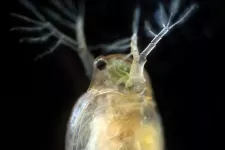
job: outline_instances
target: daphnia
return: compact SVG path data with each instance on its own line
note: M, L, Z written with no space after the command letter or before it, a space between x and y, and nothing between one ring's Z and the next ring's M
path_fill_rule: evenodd
M68 150L164 150L164 141L162 120L157 110L157 106L153 96L154 94L151 84L151 79L144 68L147 60L147 57L165 35L176 26L184 22L196 8L195 3L185 10L176 21L173 21L178 12L180 0L173 0L169 9L169 16L161 3L156 13L156 20L161 27L161 31L157 33L153 32L149 22L145 21L145 28L150 38L153 38L144 50L139 50L138 45L138 32L140 14L141 8L137 6L134 12L132 34L130 38L121 39L110 44L103 44L96 46L87 46L83 29L84 25L84 12L85 14L84 4L79 5L78 11L74 8L71 0L67 0L63 3L57 0L52 0L53 5L63 13L59 14L49 9L45 9L46 13L67 27L73 29L76 36L73 38L63 33L44 17L32 4L25 0L21 0L22 4L32 11L39 20L35 20L22 15L12 14L14 16L33 24L33 27L14 27L12 30L39 32L44 29L48 29L48 33L39 37L22 39L22 41L35 42L42 42L47 41L49 37L53 36L57 39L56 44L49 50L37 57L40 58L55 51L56 48L61 44L68 46L78 54L85 68L87 76L91 79L89 88L77 101L72 111L70 119L68 123L65 141L65 149ZM105 50L114 49L124 50L129 48L131 52L127 55L123 54L113 54L94 58L90 51L95 47L101 48Z

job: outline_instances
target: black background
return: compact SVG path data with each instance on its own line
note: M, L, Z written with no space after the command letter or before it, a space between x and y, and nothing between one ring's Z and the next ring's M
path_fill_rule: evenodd
M186 22L170 32L157 46L152 54L148 57L148 61L146 67L151 77L159 110L163 120L167 150L200 150L211 149L213 150L224 149L223 139L224 139L223 129L224 111L224 85L223 81L224 59L223 51L225 50L224 46L225 8L222 4L222 1L198 1L199 8ZM25 14L32 16L29 12L16 1L10 0L8 6L2 7L2 10L7 9L8 27L2 28L3 33L2 38L1 59L3 67L1 74L3 75L1 84L3 89L1 93L3 116L7 120L2 123L8 128L2 128L6 133L5 139L10 142L8 143L6 149L13 147L21 149L58 150L64 150L64 136L66 128L66 124L71 110L76 100L88 87L89 83L79 58L75 53L65 46L61 46L53 53L36 62L33 60L36 56L48 48L48 44L37 45L23 44L18 43L18 40L24 33L12 32L8 32L10 28L16 25L24 25L23 22L8 16L9 12L15 12ZM87 0L85 24L85 31L88 44L92 45L111 41L121 37L127 37L131 35L131 31L132 13L136 3L134 0ZM139 0L142 10L142 23L144 17L148 17L152 19L152 13L157 7L157 1L149 0ZM151 39L147 38L144 33L140 28L139 46L143 49ZM39 2L35 6L47 6L47 1ZM102 53L100 50L92 53L95 57ZM164 0L164 4L170 1ZM4 104L8 101L9 105ZM6 21L2 20L4 25ZM185 5L192 3L188 2Z

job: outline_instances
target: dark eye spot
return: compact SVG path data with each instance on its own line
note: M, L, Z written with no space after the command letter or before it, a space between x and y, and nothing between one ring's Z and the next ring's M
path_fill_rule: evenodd
M96 62L96 67L100 70L101 70L105 69L107 64L106 63L104 60L101 59Z

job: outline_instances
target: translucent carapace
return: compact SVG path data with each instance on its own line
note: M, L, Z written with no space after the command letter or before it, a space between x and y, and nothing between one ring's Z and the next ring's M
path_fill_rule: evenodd
M137 41L138 35L139 18L141 8L137 7L134 12L133 29L131 38L126 38L107 45L94 46L90 47L86 45L83 29L84 5L79 5L81 9L78 14L73 12L72 3L70 0L66 0L65 5L56 0L52 3L68 18L74 22L66 20L58 15L53 11L47 9L47 12L60 22L71 28L75 28L76 40L62 33L50 22L46 20L44 16L37 11L36 8L25 0L22 0L23 4L34 13L39 20L38 21L18 14L13 15L35 25L35 27L16 27L12 30L37 31L48 29L50 33L43 37L24 39L29 42L46 41L48 36L53 36L59 39L57 43L48 53L53 52L59 44L63 44L72 48L79 56L84 65L87 75L92 79L88 90L78 100L72 112L67 128L65 144L66 150L164 150L163 128L160 116L157 110L153 95L150 79L144 68L149 53L154 49L156 45L171 29L185 20L196 7L196 5L192 5L186 9L174 23L172 23L174 18L178 11L179 7L179 0L173 0L170 6L168 16L161 3L156 13L156 20L162 29L159 33L154 33L147 21L145 23L145 27L149 36L153 38L152 40L144 50L139 50ZM95 47L106 49L125 49L130 47L130 53L127 55L117 54L105 56L100 56L94 60L94 58L89 51Z
M171 15L167 18L162 6L160 4L159 14L160 25L164 28L157 34L153 33L149 28L150 27L148 23L146 23L146 27L148 27L150 35L154 37L145 50L140 53L139 52L137 44L137 18L134 19L134 27L133 34L131 38L131 54L134 58L129 58L129 56L116 54L107 56L101 56L95 60L93 74L91 84L88 91L80 98L74 109L70 124L68 126L68 131L69 135L67 141L67 150L77 149L96 150L164 150L164 145L163 130L160 116L157 111L156 104L153 98L153 93L151 87L150 81L147 74L144 70L144 66L146 62L147 55L151 52L164 35L176 25L182 22L190 13L195 8L195 4L185 11L178 21L172 24L171 21L178 8L178 1L174 1L171 6ZM139 10L137 7L135 14L136 18Z

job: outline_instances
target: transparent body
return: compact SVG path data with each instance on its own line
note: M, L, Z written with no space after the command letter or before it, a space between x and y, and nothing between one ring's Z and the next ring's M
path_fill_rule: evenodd
M148 21L145 21L145 28L149 37L153 38L144 50L140 53L137 42L140 13L140 7L136 7L134 13L134 17L132 25L133 29L131 37L116 41L110 44L102 44L95 46L87 46L83 29L84 23L84 4L78 6L81 8L75 11L72 0L65 0L65 4L57 0L53 0L52 3L56 8L62 12L61 16L51 9L45 9L46 13L66 27L73 29L76 35L75 39L62 32L30 3L26 0L20 0L21 3L32 12L38 19L38 21L22 15L14 14L11 15L34 25L31 27L15 27L11 30L16 30L30 32L38 32L43 35L39 37L22 38L21 41L26 41L30 43L43 42L47 41L50 37L54 37L58 40L49 50L37 57L40 58L55 51L58 46L63 44L69 47L78 54L82 62L87 75L91 80L89 89L78 99L71 114L67 129L65 141L65 149L68 150L164 150L164 145L163 128L161 118L157 110L157 106L154 100L154 94L151 86L151 82L147 73L144 68L148 55L156 46L165 35L174 27L179 24L183 23L194 9L196 5L192 5L185 10L183 14L180 15L175 23L172 23L179 9L179 0L173 0L169 9L169 16L161 3L155 14L155 18L162 30L157 33L152 29ZM124 50L130 48L130 52L127 56L119 54L99 57L94 60L94 58L90 51L99 48L106 51L111 49ZM45 29L49 32L43 34Z
M117 66L113 66L108 62L122 61L124 68L128 72L133 61L129 60L123 61L124 55L113 55L105 57L100 57L95 61L104 60L108 66L101 70L95 67L93 78L89 89L78 101L72 115L70 122L68 126L67 145L68 150L72 149L81 150L81 149L94 150L163 150L164 145L161 118L157 111L156 104L153 98L151 86L147 73L145 73L146 83L145 82L146 89L142 94L134 92L132 89L126 89L124 83L114 83L119 80L110 80L113 78L110 72L111 67L119 67ZM113 68L119 70L120 68Z

